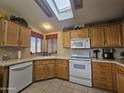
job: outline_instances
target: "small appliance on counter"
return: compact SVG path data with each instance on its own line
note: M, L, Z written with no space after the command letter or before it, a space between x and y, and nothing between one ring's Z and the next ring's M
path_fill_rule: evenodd
M98 53L101 52L97 49L95 50L93 50L93 54L94 56L93 57L97 59L98 57Z
M102 52L103 59L114 59L114 49L112 48L103 48L103 54Z

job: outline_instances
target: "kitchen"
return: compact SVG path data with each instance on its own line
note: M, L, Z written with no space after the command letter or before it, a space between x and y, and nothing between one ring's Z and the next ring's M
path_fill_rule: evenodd
M19 0L21 1L13 0L4 0L0 2L0 93L124 93L124 21L123 16L124 12L123 8L124 2L123 0L112 0L108 1L106 0L102 1L96 0L94 2L89 0L31 0Z

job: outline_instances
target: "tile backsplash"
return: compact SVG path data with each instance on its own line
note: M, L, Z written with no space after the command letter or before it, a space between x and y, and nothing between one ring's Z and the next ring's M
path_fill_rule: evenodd
M0 59L1 61L2 56L6 55L10 58L13 59L17 58L17 53L18 49L16 48L0 48Z

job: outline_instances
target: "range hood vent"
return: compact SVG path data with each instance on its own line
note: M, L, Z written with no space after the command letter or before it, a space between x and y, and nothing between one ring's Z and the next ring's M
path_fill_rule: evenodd
M83 8L83 0L73 0L74 6L76 10L82 8Z
M47 0L34 0L36 3L43 11L48 17L53 17L54 15L53 11L52 11L47 2Z

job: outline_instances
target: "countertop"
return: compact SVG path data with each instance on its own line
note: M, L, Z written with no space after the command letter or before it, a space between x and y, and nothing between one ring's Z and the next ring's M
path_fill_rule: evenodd
M115 63L116 64L124 67L124 59L118 58L116 59L109 60L105 59L92 59L92 62L100 62L111 63Z
M36 57L30 57L26 58L16 59L6 61L2 61L0 62L0 66L8 66L17 64L26 62L36 60L43 60L56 59L63 59L68 60L69 58L68 57L56 56L38 56Z
M34 56L36 57L31 57L19 59L15 59L7 61L2 61L0 62L0 66L9 66L17 64L26 62L36 60L43 60L56 59L62 59L69 60L69 57L55 56ZM112 60L100 59L101 58L97 59L92 58L92 62L100 62L111 63L115 63L116 64L124 67L124 59L114 59Z

